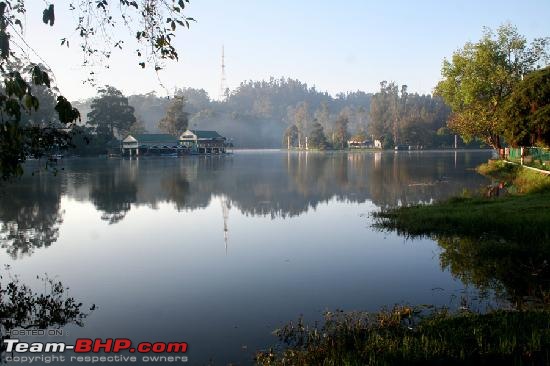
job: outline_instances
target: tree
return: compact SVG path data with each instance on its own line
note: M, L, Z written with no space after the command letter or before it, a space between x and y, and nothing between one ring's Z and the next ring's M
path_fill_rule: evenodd
M550 67L545 68L528 74L523 81L519 82L507 101L504 116L504 135L507 141L513 146L531 146L537 144L550 146Z
M368 116L366 109L362 106L360 106L357 111L357 117L358 127L357 132L367 132Z
M310 119L309 110L309 106L307 102L299 103L294 112L294 124L298 130L298 144L301 149L303 137L307 135L309 119Z
M314 117L317 121L319 123L320 123L324 130L328 130L330 121L330 113L327 101L323 101L315 112Z
M127 133L132 125L137 121L134 115L134 108L128 104L128 98L123 95L121 91L111 86L106 86L99 90L99 96L92 100L91 109L87 116L89 124L96 127L97 134L102 135L107 135L113 137L117 135L121 136Z
M287 148L293 147L296 146L298 139L298 130L296 126L295 125L291 125L286 129L284 134L283 137L282 145Z
M328 142L325 135L323 127L321 124L315 121L312 125L308 140L308 147L317 148L323 150L328 147Z
M147 133L147 130L144 123L143 119L139 117L136 117L136 121L131 125L128 131L128 133L133 135L138 134L143 134Z
M345 146L349 137L348 130L348 122L349 124L348 118L345 114L341 114L338 118L335 123L334 136L334 140L333 142L335 146L339 146L342 150Z
M0 94L0 174L3 180L23 175L22 165L28 156L41 157L59 149L70 148L71 132L80 116L79 111L70 104L66 97L57 94L49 70L30 59L28 55L33 53L25 39L24 25L27 21L26 16L26 0L0 0L0 73L3 79L4 88ZM177 27L188 28L192 18L184 16L183 11L188 0L152 0L140 2L128 0L113 1L109 0L94 1L88 0L75 0L69 4L69 8L77 14L76 36L80 38L80 47L84 56L84 66L91 67L95 64L104 64L108 67L108 60L113 49L122 49L124 42L121 38L130 30L138 43L136 53L140 61L138 65L144 68L151 63L157 71L161 69L163 60L177 60L178 55L172 43ZM57 115L54 121L49 121L52 116L42 112L41 99L37 96L42 88L43 95L52 92L55 96L55 111ZM53 27L56 21L55 4L46 2L41 21L48 26ZM25 113L37 115L27 121L21 119ZM21 66L14 70L9 67L17 61L21 61ZM69 38L63 38L60 44L69 47ZM100 62L90 62L96 56L101 58Z
M451 60L444 60L442 71L443 80L436 87L436 94L440 95L451 108L453 112L449 121L449 127L458 133L467 141L476 138L480 138L494 148L501 148L501 137L504 127L502 123L503 112L505 101L524 74L535 69L547 60L547 54L546 50L550 38L536 39L529 45L524 37L519 34L516 28L508 23L499 27L495 33L486 27L482 40L475 43L468 42L462 49L454 53Z
M186 130L188 125L188 113L184 111L185 105L185 98L182 96L176 96L167 108L165 116L159 121L158 126L160 130L170 134L178 136Z

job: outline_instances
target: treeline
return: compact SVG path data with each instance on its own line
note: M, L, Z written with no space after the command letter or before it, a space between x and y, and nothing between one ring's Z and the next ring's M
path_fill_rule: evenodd
M421 95L414 93L409 93L406 85L399 86L392 82L388 83L384 81L381 85L380 91L373 96L370 113L369 133L382 141L385 147L389 147L397 145L411 145L421 147L451 147L454 143L454 135L445 127L451 111L441 98L428 95Z
M153 92L125 97L117 90L111 87L101 89L97 97L90 100L75 103L84 117L83 124L89 128L99 129L101 123L118 120L122 123L102 127L107 135L119 137L127 133L153 133L164 132L176 134L185 128L215 130L233 140L235 146L242 148L277 148L290 145L298 147L304 146L306 137L310 148L345 148L349 138L379 139L388 147L398 144L406 144L427 147L447 147L452 145L453 137L445 127L449 111L438 97L406 93L406 85L399 89L395 83L382 82L381 90L374 94L359 91L339 94L332 96L297 80L272 78L267 81L249 81L241 83L236 89L227 92L223 101L212 100L204 89L183 88L175 89L173 97L161 97ZM113 112L112 102L118 107L127 105L131 110L132 116L123 116ZM97 108L108 109L108 113L98 113ZM171 114L173 120L166 124L166 117ZM102 143L110 139L103 138Z

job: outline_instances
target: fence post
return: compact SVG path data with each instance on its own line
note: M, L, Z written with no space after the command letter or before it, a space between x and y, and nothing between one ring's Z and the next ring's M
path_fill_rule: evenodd
M520 149L521 155L520 153L521 159L520 159L521 161L521 165L524 165L524 147L521 147Z

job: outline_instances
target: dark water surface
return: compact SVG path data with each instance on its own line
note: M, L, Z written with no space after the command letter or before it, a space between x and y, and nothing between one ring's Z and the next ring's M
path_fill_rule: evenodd
M67 325L63 339L71 343L77 338L129 338L133 341L187 341L189 364L250 363L252 352L275 342L272 330L302 314L307 320L319 319L324 309L377 310L382 306L405 302L456 305L465 285L440 264L441 248L430 239L412 240L371 228L372 219L368 214L383 207L428 202L484 187L488 182L472 169L489 158L491 152L301 153L249 151L223 157L153 158L134 160L80 159L62 161L60 173L42 172L3 188L0 198L0 257L23 282L38 286L35 275L47 273L70 287L70 295L88 306L93 303L98 306L81 327Z

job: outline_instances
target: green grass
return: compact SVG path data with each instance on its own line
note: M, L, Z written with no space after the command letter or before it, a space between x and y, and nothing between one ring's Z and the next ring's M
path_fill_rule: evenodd
M513 195L499 198L454 198L447 201L430 205L419 205L386 210L375 214L376 220L375 226L383 229L396 230L401 234L412 236L428 236L435 235L452 236L456 235L474 237L488 236L521 241L550 241L550 193L534 193L527 195L517 196Z
M275 333L287 347L281 352L268 351L258 353L256 362L260 365L470 365L474 364L495 365L541 365L550 363L550 311L497 311L485 314L465 312L451 314L444 310L434 311L426 315L419 315L410 307L397 307L390 311L383 311L375 314L361 313L345 313L327 314L322 328L305 326L301 320L296 323L290 323Z
M499 181L505 182L511 189L512 193L524 194L527 193L550 192L550 176L528 169L523 168L518 165L508 163L502 160L490 160L488 163L480 165L476 170L481 174L485 175Z
M477 171L495 179L508 189L510 193L503 197L457 197L441 202L430 205L418 205L390 209L379 212L375 214L376 221L375 226L383 229L396 230L401 234L412 236L462 236L479 238L486 236L525 242L531 241L544 242L550 242L550 177L542 174L500 161L492 161L479 167Z

